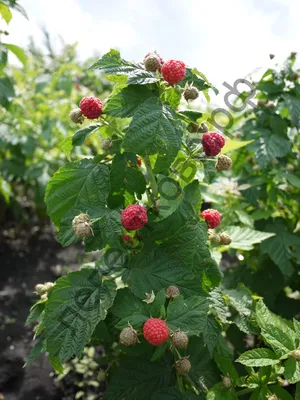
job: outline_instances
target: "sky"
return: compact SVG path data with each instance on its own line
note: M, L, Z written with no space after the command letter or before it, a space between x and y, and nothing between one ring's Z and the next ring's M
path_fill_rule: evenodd
M10 42L25 47L31 34L38 45L42 43L41 27L46 28L55 39L60 34L67 43L78 42L79 56L84 59L95 54L103 54L111 48L119 48L123 58L130 60L142 60L145 54L156 49L163 59L179 59L203 72L213 84L220 88L225 81L231 84L237 79L243 78L253 71L261 71L276 63L280 63L293 51L300 51L300 0L141 0L18 0L29 16L29 23L20 15L15 15L9 27ZM269 53L276 55L274 59L270 61Z

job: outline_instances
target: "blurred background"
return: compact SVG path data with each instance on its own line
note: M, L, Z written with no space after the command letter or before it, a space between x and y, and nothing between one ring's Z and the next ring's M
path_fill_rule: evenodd
M156 49L164 59L179 59L203 72L220 92L219 96L210 90L211 102L209 106L203 96L193 107L202 111L206 119L216 106L224 107L225 81L232 85L238 79L246 77L256 86L256 101L262 102L260 107L248 107L240 113L232 113L234 124L224 132L232 141L228 151L234 162L234 168L215 180L212 192L202 194L207 204L215 203L222 212L225 225L239 225L241 230L232 230L233 246L214 253L225 273L224 285L229 289L236 287L242 276L235 271L242 269L244 283L264 299L271 309L288 318L299 315L299 293L300 235L299 204L300 184L299 161L300 97L299 72L296 52L300 50L300 4L298 0L229 1L171 0L112 0L108 2L89 0L22 0L0 0L0 353L0 400L100 399L104 379L99 370L99 350L92 346L86 348L83 360L71 360L63 375L54 374L45 356L22 369L31 347L32 326L24 326L29 309L37 298L34 290L35 284L53 281L64 274L96 259L98 254L85 255L80 245L63 249L55 240L55 231L47 216L44 197L47 182L56 170L68 160L96 154L99 150L99 137L90 135L85 148L76 148L71 155L70 138L78 128L69 118L70 111L76 107L83 96L94 95L104 100L112 92L112 84L101 75L87 69L93 62L111 48L119 49L124 59L142 61L146 53ZM259 244L258 232L277 232L278 235ZM241 352L245 339L233 327L229 334L239 343ZM237 141L256 141L238 151ZM278 136L270 145L265 130Z

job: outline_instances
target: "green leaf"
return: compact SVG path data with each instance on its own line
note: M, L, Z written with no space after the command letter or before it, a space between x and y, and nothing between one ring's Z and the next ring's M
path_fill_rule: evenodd
M42 351L45 351L45 342L44 338L40 337L36 342L30 353L27 358L24 367L28 366L31 363L37 359Z
M108 388L105 392L104 396L104 400L141 400L141 395L143 396L143 400L151 400L153 394L159 390L174 385L175 381L174 370L172 364L174 360L166 357L155 362L153 362L142 356L136 357L131 357L121 361L120 366L112 376Z
M3 18L8 25L12 18L12 14L8 6L4 4L1 3L0 6L0 14Z
M254 248L254 244L260 243L269 238L275 235L273 233L267 232L263 232L251 229L247 227L229 226L226 230L231 237L232 241L229 247L242 250L250 250Z
M152 97L142 103L135 113L129 127L124 140L123 147L127 151L142 155L153 154L159 153L155 167L156 173L162 170L168 168L175 158L180 148L181 143L182 129L181 124L173 110L168 106L161 103L159 99Z
M154 96L154 92L146 87L142 87L133 85L128 87L123 88L118 92L109 98L109 100L105 108L105 111L108 115L119 118L125 118L132 117L140 105L146 100Z
M185 392L183 393L179 391L174 387L170 387L170 388L165 389L158 391L160 392L155 392L151 398L151 400L205 400L205 396L202 392L199 396L191 392Z
M163 175L158 175L158 188L160 195L160 202L158 219L161 220L166 218L176 211L183 200L184 194L180 187L179 183L173 179Z
M2 43L2 45L3 45L15 55L24 66L26 66L27 61L27 57L26 54L23 49L22 50L19 46L12 44ZM0 11L1 9L1 4L0 6Z
M228 307L225 301L223 294L219 288L215 288L214 290L210 291L209 296L210 294L211 306L216 312L218 317L221 321L223 324L227 323L227 318L229 311Z
M164 93L164 101L168 103L173 108L171 109L177 110L181 100L181 91L176 88L172 87L167 87Z
M48 213L57 227L59 225L64 215L73 210L77 211L77 215L81 212L86 213L92 218L96 218L100 216L106 204L106 199L109 192L109 170L107 166L102 164L95 164L93 160L86 159L78 163L69 163L59 169L50 180L47 186L45 198Z
M180 330L187 332L191 335L199 335L203 332L206 327L207 314L208 310L208 306L206 298L195 296L185 299L180 295L175 298L169 305L167 311L167 324L173 331Z
M224 290L223 292L228 298L231 304L239 313L248 317L250 317L253 302L252 295L249 289L246 288L243 284L239 284L239 285L236 289Z
M0 177L0 195L2 195L6 203L9 203L10 197L12 194L12 186L4 179Z
M60 143L59 148L65 153L68 160L69 162L71 158L71 154L73 147L72 140L73 140L71 136L66 138Z
M221 151L221 154L226 154L233 151L241 148L246 146L251 143L255 141L254 140L246 141L239 141L232 139L227 139L224 146Z
M190 68L186 68L186 73L184 78L178 84L179 86L184 87L188 83L189 85L193 85L195 87L200 91L202 91L211 87L211 85L207 83L203 78L198 77L198 71Z
M15 96L15 93L13 85L11 81L8 77L3 77L1 78L0 79L0 105L7 107L8 104L10 99Z
M222 383L219 383L213 387L207 394L206 396L206 400L237 400L238 398L234 390L226 390L222 385Z
M198 111L192 110L179 110L178 114L180 118L181 116L185 117L181 119L185 120L183 121L197 123L198 121L198 119L202 118L203 115L204 114Z
M291 119L292 122L292 126L295 127L299 128L300 126L300 100L296 97L292 95L288 94L283 94L282 96L284 100L285 105L287 108L289 112Z
M295 400L300 400L300 383L297 383L296 388L296 393Z
M75 132L75 133L72 137L72 142L73 146L79 146L83 144L87 138L89 136L98 130L103 124L101 123L96 123L82 128Z
M29 315L26 320L25 325L26 326L27 326L33 322L37 321L40 317L45 308L46 304L46 302L44 301L39 301L33 305L30 309L30 311Z
M113 81L120 82L120 81L125 82L127 81L128 84L147 84L157 82L158 78L155 73L145 71L143 63L136 63L128 62L122 59L120 55L119 51L112 49L100 59L89 68L97 69L103 72L108 75L108 79ZM126 79L118 79L119 76L124 76Z
M216 319L213 315L208 315L204 329L203 333L204 341L208 349L211 356L213 358L214 350L217 344L222 330L220 325Z
M162 357L165 353L168 348L169 346L170 348L170 342L168 341L164 343L156 348L151 358L151 361L156 361Z
M247 351L240 356L236 361L244 365L251 367L259 367L278 364L280 360L277 356L272 350L265 348L257 348L259 349L255 349Z
M160 290L155 296L153 303L151 303L151 309L150 313L152 317L161 317L161 310L164 309L165 302L166 300L165 289Z
M286 321L278 316L270 312L261 299L256 303L256 314L258 323L261 329L261 333L265 340L272 348L278 357L287 357L289 352L295 349L296 345L296 336L294 331L290 327Z
M250 398L250 400L264 400L268 398L267 396L272 394L271 393L268 389L268 387L263 385L264 386L260 386L255 389Z
M150 318L150 313L149 306L144 302L133 294L128 288L117 290L117 295L113 306L111 311L116 317L121 318L117 325L118 328L121 329L125 328L129 324L133 326L133 328L140 328L145 321Z
M200 284L193 273L183 266L181 262L171 257L167 254L158 249L152 252L146 251L141 253L133 258L130 263L132 268L129 273L127 281L133 293L144 300L146 293L157 292L171 285L176 285L184 296L191 296L196 294L203 295L203 291Z
M270 135L261 134L261 135L256 142L257 149L255 153L255 157L260 167L263 169L267 167L273 159L282 157L286 155L290 150L290 143L287 139L280 137L276 135L272 135L270 131Z
M205 387L210 388L214 385L221 380L220 373L214 361L210 357L209 351L204 345L202 338L192 337L189 342L187 353L189 357L192 367L189 373L189 377L195 382L199 382L199 387Z
M285 176L288 182L297 188L300 188L300 180L296 175L286 174Z
M300 381L300 362L292 358L290 358L286 361L285 365L284 376L287 381L292 384Z
M269 387L270 391L276 395L277 395L278 399L282 400L298 400L297 397L294 399L290 393L288 392L278 384L279 385L270 385Z
M300 237L289 232L286 226L280 223L265 227L269 230L276 232L276 236L272 237L261 244L262 254L268 254L274 263L278 266L282 273L285 277L289 277L293 274L294 270L293 264L290 262L293 257L293 252L291 248L293 246L297 248L300 244Z
M112 306L115 294L113 282L108 282L102 283L96 269L82 269L82 270L70 273L66 276L59 278L48 296L48 300L45 312L45 327L46 349L52 356L57 357L62 364L73 356L80 356L85 346L90 339L95 328L99 321L105 319L108 309Z
M215 178L215 177L217 174L216 165L216 161L206 160L202 162L202 163L204 170L204 178L205 176L204 182L208 183L208 184L212 183Z
M135 167L131 166L132 155L136 161L136 156L129 153L124 153L115 155L112 162L110 174L110 191L109 204L113 206L118 206L119 204L122 208L124 203L126 192L127 192L133 195L135 194L142 195L146 190L146 183L144 175Z
M229 345L227 341L223 336L219 336L219 340L214 352L214 359L223 375L229 375L233 381L237 380L239 375L238 374L233 363L233 351L231 347Z
M200 212L202 203L201 194L201 188L200 184L198 180L194 180L186 186L185 185L184 192L184 196L185 200L191 204L199 214Z

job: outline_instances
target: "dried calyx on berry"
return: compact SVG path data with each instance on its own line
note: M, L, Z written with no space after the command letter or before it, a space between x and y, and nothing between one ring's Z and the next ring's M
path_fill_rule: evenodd
M186 357L184 357L175 362L175 368L178 375L185 375L189 372L191 368L191 364L188 358Z
M101 149L105 150L106 151L111 149L112 147L112 141L110 139L106 138L104 138L103 140L102 138L100 145Z
M223 376L222 379L222 384L223 388L228 390L228 389L232 388L232 379L228 376Z
M167 298L173 298L180 295L180 291L178 287L174 285L171 285L166 288L165 293Z
M161 57L155 52L151 52L153 53L148 53L144 58L144 65L146 70L150 72L153 72L160 71L161 67L163 64L164 63Z
M72 227L74 232L77 237L82 238L86 238L94 234L93 233L93 232L89 218L90 217L86 214L82 213L75 217L72 222Z
M121 331L120 336L120 343L128 347L134 345L138 342L138 335L136 331L131 327L133 326L128 326Z
M225 155L220 155L218 158L216 166L216 170L219 171L229 170L232 166L232 162L231 158Z
M193 100L197 99L199 96L199 92L197 88L193 86L190 86L185 89L184 94L183 94L186 101Z
M183 332L179 331L177 331L172 335L171 339L173 346L180 349L184 349L187 348L189 341L187 334Z
M69 115L72 122L81 124L83 121L84 120L81 109L79 108L75 108L77 109L72 110Z

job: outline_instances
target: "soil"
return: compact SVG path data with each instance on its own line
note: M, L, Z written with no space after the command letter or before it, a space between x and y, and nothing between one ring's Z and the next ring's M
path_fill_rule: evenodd
M55 231L48 221L44 225L28 226L20 226L13 224L1 229L0 234L0 362L0 400L61 400L63 396L54 384L51 375L52 369L45 355L23 369L23 365L31 349L32 335L32 325L26 328L24 324L31 306L37 298L34 289L36 284L55 280L67 270L77 269L85 256L81 246L73 246L63 249L60 244L55 241Z

